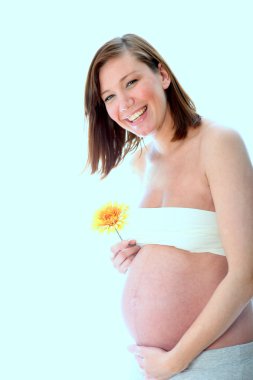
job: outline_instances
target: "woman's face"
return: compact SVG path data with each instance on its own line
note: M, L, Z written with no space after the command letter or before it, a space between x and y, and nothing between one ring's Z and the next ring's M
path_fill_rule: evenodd
M100 70L99 76L101 92L101 96L105 104L108 114L118 125L140 137L144 137L153 133L164 125L168 116L169 111L165 91L170 85L170 79L168 74L160 64L157 72L152 71L147 65L140 61L130 53L126 52L120 56L109 60L104 64Z

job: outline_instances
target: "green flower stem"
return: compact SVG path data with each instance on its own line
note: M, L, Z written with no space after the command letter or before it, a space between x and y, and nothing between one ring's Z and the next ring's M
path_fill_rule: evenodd
M115 228L115 229L120 239L123 240L116 227Z

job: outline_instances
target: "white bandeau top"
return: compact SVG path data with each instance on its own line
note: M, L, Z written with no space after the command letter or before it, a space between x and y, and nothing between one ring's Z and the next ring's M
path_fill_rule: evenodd
M175 247L193 252L208 252L224 256L225 254L221 241L215 212L191 208L169 207L160 207L158 208L136 208L130 209L128 223L122 232L124 239L135 239L139 245L154 244L174 246Z

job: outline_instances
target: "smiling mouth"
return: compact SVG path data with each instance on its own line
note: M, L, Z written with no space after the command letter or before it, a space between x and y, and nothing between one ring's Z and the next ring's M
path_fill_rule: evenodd
M127 116L127 120L131 122L132 124L135 121L145 113L147 109L147 106L144 106L142 109L128 117Z

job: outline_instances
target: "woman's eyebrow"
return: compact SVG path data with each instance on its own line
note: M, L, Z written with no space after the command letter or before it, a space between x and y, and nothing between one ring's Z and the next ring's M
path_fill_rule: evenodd
M137 72L137 70L133 70L133 71L129 73L122 77L119 81L120 83L125 80L128 76L133 74ZM104 93L112 91L109 89L108 90L104 90L101 94L101 97Z

